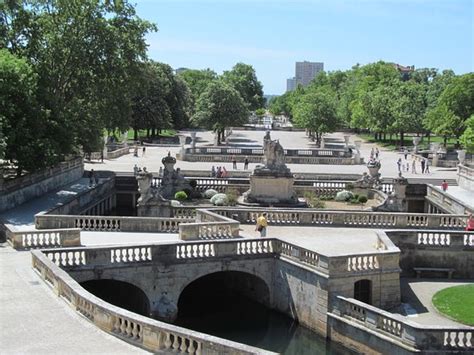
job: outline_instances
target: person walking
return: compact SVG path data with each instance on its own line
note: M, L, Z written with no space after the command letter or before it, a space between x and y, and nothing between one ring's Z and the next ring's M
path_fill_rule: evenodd
M142 151L142 157L145 156L146 148L147 147L143 146Z
M414 156L412 159L412 169L411 173L416 174L417 174L416 171L416 159Z
M378 159L379 157L379 150L377 146L375 149L375 158Z
M430 160L427 158L425 158L425 172L426 174L430 173L429 167L430 165Z
M267 213L262 213L257 219L256 228L255 230L260 232L260 237L266 237L267 231L268 222L266 216L267 218Z
M422 156L420 163L421 167L421 173L424 174L425 172L425 160Z
M89 178L89 187L92 187L95 180L95 174L94 169L91 169L89 172L88 176Z
M249 160L247 156L246 155L244 162L244 170L247 170L248 168Z
M466 224L466 226L465 230L468 231L474 231L474 219L472 215L473 214L469 214Z
M408 151L407 147L404 147L403 153L404 155L405 160L407 160L408 155Z
M237 164L235 155L233 156L232 157L233 170L236 170L237 168Z
M398 173L401 174L402 170L401 171L402 164L402 160L400 157L397 162L398 169Z
M448 188L448 184L446 180L443 180L442 184L441 185L442 188L444 192L446 192Z

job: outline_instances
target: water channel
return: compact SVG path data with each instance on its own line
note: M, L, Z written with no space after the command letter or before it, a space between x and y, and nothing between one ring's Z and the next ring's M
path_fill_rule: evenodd
M233 294L224 290L220 294L209 297L209 293L203 292L202 294L194 292L185 299L180 299L178 318L174 324L237 342L288 355L321 354L343 355L356 353L336 344L332 344L324 338L302 326L289 317L278 312L269 309L261 304L237 294Z

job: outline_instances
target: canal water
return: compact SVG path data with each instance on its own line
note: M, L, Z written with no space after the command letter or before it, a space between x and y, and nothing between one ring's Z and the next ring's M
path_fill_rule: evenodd
M209 297L209 305L201 299L197 302L180 303L178 319L175 324L184 327L237 342L288 355L321 354L343 355L350 354L356 354L341 346L327 342L325 338L301 326L291 318L278 312L269 309L256 302L241 296L231 297L227 294L220 303L213 297Z

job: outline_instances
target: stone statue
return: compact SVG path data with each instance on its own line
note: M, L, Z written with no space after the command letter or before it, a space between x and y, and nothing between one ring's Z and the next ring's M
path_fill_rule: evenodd
M181 191L185 191L189 193L193 190L189 183L180 173L180 169L178 167L175 171L174 166L176 164L176 160L168 151L168 155L164 158L162 160L164 167L162 179L160 189L160 194L164 197L168 199L173 199L176 192Z
M278 171L286 173L290 171L286 166L285 161L285 155L284 150L278 140L272 140L270 135L270 131L267 131L264 137L263 143L264 157L264 165L265 165L263 169L273 171Z

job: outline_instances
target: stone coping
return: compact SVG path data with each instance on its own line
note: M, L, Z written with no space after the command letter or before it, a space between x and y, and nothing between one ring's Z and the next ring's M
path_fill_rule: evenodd
M57 295L65 300L72 307L87 318L101 329L130 343L153 352L173 352L178 351L194 354L210 354L221 353L244 354L276 354L272 352L183 328L155 320L126 310L108 303L88 292L63 270L56 265L40 251L32 251L32 261L34 270L38 272L42 279L51 286Z

